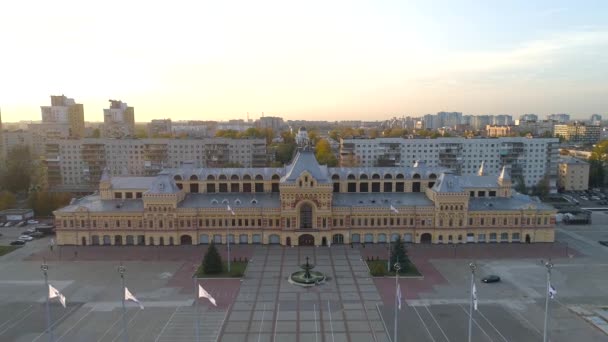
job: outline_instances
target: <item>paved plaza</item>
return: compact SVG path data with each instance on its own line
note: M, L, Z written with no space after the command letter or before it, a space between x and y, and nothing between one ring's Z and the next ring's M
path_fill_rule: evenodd
M197 322L201 341L306 341L325 342L348 341L392 341L394 322L394 278L371 278L364 260L369 257L386 255L386 245L316 247L234 246L232 255L250 260L244 279L201 279L197 281L219 301L216 308L206 300L199 301L197 321L192 274L205 251L205 246L155 248L97 247L89 249L65 246L61 256L48 248L48 239L40 239L0 258L0 341L47 341L44 299L45 293L40 264L43 257L49 262L49 281L66 295L68 304L65 310L57 301L50 304L55 341L123 341L120 277L116 269L120 260L127 267L126 281L129 288L146 308L141 311L135 303L127 303L128 341L194 341ZM492 274L501 275L502 282L495 284L476 283L480 309L473 312L473 341L541 341L544 312L545 273L539 259L551 257L555 265L552 275L552 283L558 291L557 298L550 302L549 341L608 341L608 335L601 330L604 314L608 319L608 248L598 244L597 240L608 240L608 215L597 213L591 226L560 226L555 230L559 243L550 245L410 246L410 255L424 276L399 280L406 301L398 315L399 341L465 341L467 336L470 260L478 264L477 278ZM288 283L287 277L306 261L306 257L329 277L325 283L313 288L300 288ZM11 231L3 230L4 238L10 238ZM225 246L219 246L220 253L226 255Z

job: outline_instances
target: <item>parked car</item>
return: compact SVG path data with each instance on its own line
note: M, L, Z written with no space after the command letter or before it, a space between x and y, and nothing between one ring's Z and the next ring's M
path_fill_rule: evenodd
M30 224L39 224L39 221L35 220L28 220L27 223Z
M28 235L23 235L19 236L18 240L29 241L33 240L33 237L32 237Z
M22 240L15 240L11 242L10 241L10 245L14 246L19 245L25 245L26 242Z
M7 222L4 226L4 227L8 227L12 226L12 222L8 221L10 222Z
M0 227L2 227L6 224L4 222L0 222Z
M34 238L40 238L44 237L44 234L40 232L33 232L28 235Z
M599 241L600 244L604 246L608 247L608 241Z
M27 223L25 221L21 221L15 226L19 227L23 226Z
M491 283L500 282L500 277L496 275L489 275L489 276L482 278L482 282L487 283Z
M30 227L32 228L28 228L26 231L31 233L36 232L36 228Z

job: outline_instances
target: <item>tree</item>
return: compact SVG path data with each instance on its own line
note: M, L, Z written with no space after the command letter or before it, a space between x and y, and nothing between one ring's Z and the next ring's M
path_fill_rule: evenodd
M285 143L279 144L276 146L275 159L276 161L281 163L283 165L289 163L291 160L294 152L296 148L296 146L295 142L291 143Z
M589 185L595 187L603 187L606 183L606 176L608 173L606 169L608 168L608 140L602 140L593 148L592 153L590 159L590 166Z
M66 205L69 204L72 198L70 194L62 193L38 192L31 192L27 200L28 206L34 210L36 216L51 216L53 211Z
M96 128L92 131L91 138L99 138L101 137L101 133L99 128Z
M391 271L395 271L394 267L395 263L399 263L401 268L400 269L401 272L405 272L409 264L409 259L407 256L405 245L400 236L399 236L396 241L392 242L391 258L390 265Z
M549 193L549 181L548 177L543 177L534 188L533 191L533 195L541 197L546 197Z
M513 178L514 190L522 194L527 194L527 189L525 184L525 180L523 176L516 176L514 177Z
M204 274L217 274L222 272L223 268L221 257L218 252L213 242L211 242L202 262L203 270Z
M25 146L16 146L10 150L6 158L7 162L6 169L1 181L0 188L4 188L14 193L22 191L28 191L30 186L30 178L32 170L32 161L29 147Z
M13 208L16 202L16 200L15 195L10 192L6 191L2 191L1 193L0 191L0 210L3 210Z
M338 163L337 159L331 150L331 146L327 140L322 138L317 141L315 151L315 155L320 165L326 165L330 167L335 167Z

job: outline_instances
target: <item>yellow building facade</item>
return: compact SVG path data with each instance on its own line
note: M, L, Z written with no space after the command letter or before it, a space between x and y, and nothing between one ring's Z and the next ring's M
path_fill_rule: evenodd
M558 165L558 187L566 191L583 191L588 189L589 181L590 166L589 163L583 160L567 156L561 156Z
M482 168L477 176L458 176L443 168L428 167L421 162L412 167L381 167L335 168L319 165L312 151L304 149L297 153L292 163L282 168L189 168L165 169L155 177L102 177L98 193L74 201L69 205L54 212L58 245L183 245L217 243L252 244L319 245L350 243L383 243L399 238L412 243L554 242L555 209L511 190L511 178L504 167L500 175L484 175Z

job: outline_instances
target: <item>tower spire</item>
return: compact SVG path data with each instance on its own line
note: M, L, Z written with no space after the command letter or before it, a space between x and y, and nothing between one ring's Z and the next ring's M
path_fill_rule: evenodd
M484 176L485 175L484 171L484 167L485 161L482 161L482 162L479 169L477 173L479 177L480 176Z

